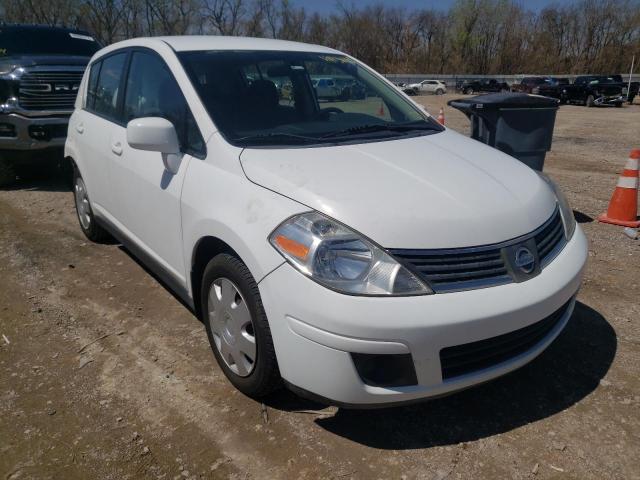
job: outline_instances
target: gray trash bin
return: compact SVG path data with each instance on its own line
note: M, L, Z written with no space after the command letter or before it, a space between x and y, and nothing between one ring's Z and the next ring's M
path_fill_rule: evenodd
M465 113L471 121L471 137L511 155L536 170L542 171L546 152L551 149L553 132L559 100L547 97L518 93L498 93L448 101L448 105Z

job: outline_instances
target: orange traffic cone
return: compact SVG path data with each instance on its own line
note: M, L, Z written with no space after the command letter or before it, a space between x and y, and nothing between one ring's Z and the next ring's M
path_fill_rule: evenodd
M438 115L437 120L440 124L445 125L445 118L443 108L441 107Z
M381 102L378 112L378 115L382 117L385 116L384 102Z
M633 149L631 153L622 174L619 178L617 185L609 204L607 212L599 216L598 221L606 223L635 228L640 227L640 221L637 216L638 202L639 172L640 149Z

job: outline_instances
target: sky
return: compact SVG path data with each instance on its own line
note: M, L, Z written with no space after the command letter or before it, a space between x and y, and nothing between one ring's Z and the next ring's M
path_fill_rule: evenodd
M346 0L346 4L352 4L358 7L380 3L389 6L398 6L403 7L409 10L414 9L432 8L442 10L448 10L455 2L455 0ZM335 10L336 0L291 0L297 6L304 6L308 11L323 13L330 13ZM538 11L551 4L560 4L574 3L570 0L520 0L517 2L531 10Z

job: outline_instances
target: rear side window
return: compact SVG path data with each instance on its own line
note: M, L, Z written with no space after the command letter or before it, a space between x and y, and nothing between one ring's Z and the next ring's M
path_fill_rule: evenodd
M87 105L88 109L108 119L118 121L118 103L121 92L119 92L120 83L123 73L127 54L124 52L112 55L102 60L97 82L94 92L92 107Z
M156 55L137 51L132 56L127 80L124 107L124 123L136 118L147 117L161 117L171 121L175 128L183 151L200 156L204 153L204 142L191 112L179 86L162 59Z

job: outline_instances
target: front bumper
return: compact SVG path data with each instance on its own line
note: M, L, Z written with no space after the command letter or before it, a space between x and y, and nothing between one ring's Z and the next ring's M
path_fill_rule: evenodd
M0 115L0 123L3 127L3 132L0 136L0 150L37 150L55 147L63 147L66 139L69 117L65 115L48 117L29 117L14 113Z
M285 381L299 389L340 404L355 406L395 404L439 396L496 378L528 363L544 350L564 328L571 315L587 257L587 241L579 226L572 239L555 259L536 277L524 282L483 289L415 297L365 297L344 295L325 288L304 276L286 262L260 282L259 288L270 325L281 374ZM526 351L501 363L470 373L443 380L440 356L441 349L494 337L529 326L552 314L565 304L569 304L561 318L542 340ZM364 384L354 364L352 353L411 355L418 384L398 387L382 387Z
M625 95L613 96L609 97L605 96L601 96L595 99L594 103L597 105L614 105L623 104L626 100L626 93Z

